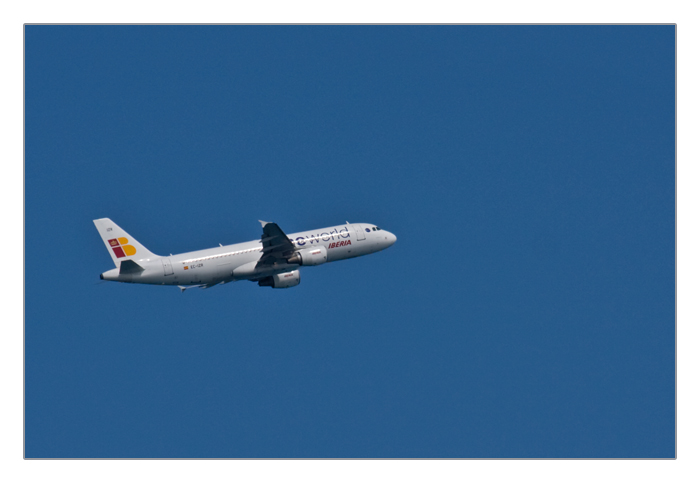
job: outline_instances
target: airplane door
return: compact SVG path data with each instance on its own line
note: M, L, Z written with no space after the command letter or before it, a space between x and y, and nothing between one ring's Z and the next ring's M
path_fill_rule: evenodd
M365 240L365 236L363 228L359 225L353 225L354 228L356 232L357 240L358 241Z
M161 258L164 270L164 275L169 275L173 274L173 271L170 259L168 258Z

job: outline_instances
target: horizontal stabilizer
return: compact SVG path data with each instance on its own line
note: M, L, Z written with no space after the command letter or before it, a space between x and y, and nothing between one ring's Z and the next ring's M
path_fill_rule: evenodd
M119 270L119 274L131 274L140 272L145 269L132 260L125 260L121 262Z

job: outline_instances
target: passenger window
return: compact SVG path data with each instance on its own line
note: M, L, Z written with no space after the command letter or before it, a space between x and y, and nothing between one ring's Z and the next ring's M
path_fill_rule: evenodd
M370 229L369 228L365 228L366 231L369 232L370 232Z

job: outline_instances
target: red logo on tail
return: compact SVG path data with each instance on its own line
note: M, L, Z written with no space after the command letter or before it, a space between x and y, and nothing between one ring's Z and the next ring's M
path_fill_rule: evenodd
M119 258L135 255L136 249L132 245L128 245L128 239L124 237L120 237L116 239L111 239L107 241L118 259Z

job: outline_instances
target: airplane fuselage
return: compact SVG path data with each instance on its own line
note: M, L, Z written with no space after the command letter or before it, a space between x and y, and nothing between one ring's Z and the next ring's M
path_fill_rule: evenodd
M130 272L116 268L103 273L100 278L106 280L133 283L186 286L197 285L211 286L216 284L242 280L259 281L268 277L293 271L304 265L313 265L352 258L373 253L389 247L396 241L396 236L369 223L339 225L327 228L296 233L287 236L294 249L308 258L294 257L263 264L261 260L266 251L262 240L257 240L168 256L156 256L149 252L145 258L132 258L140 270Z

